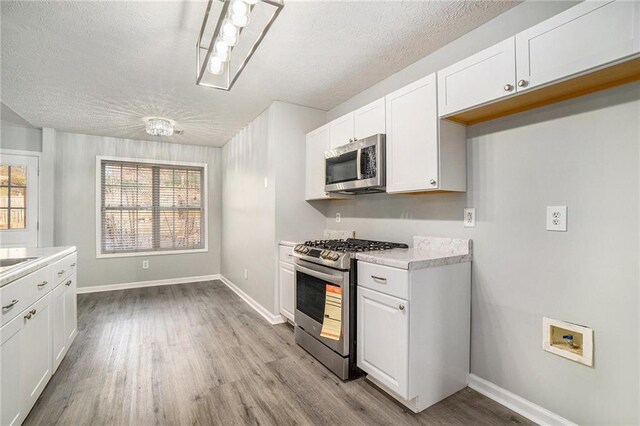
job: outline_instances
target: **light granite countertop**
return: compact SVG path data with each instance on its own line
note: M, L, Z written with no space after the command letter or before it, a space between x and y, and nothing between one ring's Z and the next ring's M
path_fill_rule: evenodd
M293 247L296 245L300 244L300 242L296 242L284 240L280 240L279 243L279 245L283 245Z
M472 262L472 240L445 238L416 236L414 239L414 248L402 249L398 248L389 250L359 253L355 257L362 261L386 266L409 270L414 270L459 263Z
M20 263L13 266L0 268L0 288L39 269L51 264L68 255L76 251L76 246L68 247L56 247L34 248L0 248L0 259L9 259L34 258Z

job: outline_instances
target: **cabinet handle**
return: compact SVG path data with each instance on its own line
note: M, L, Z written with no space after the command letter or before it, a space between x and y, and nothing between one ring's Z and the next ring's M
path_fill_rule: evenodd
M11 309L14 306L19 302L19 299L13 299L10 304L3 306L2 308L3 312L5 310Z
M76 263L73 263L69 266L74 267L76 266Z
M402 304L400 304L398 308L401 312L402 311L405 309L405 306Z
M349 140L350 143L354 142L354 141L351 137Z
M514 86L510 84L506 84L504 87L504 91L511 92L514 88Z
M42 283L37 285L38 288L42 288L48 284L48 281L43 281Z
M37 312L36 309L33 309L27 313L28 314L23 317L28 320L32 318L36 313Z
M64 269L60 271L59 270L58 275L61 275L65 273L65 270Z
M353 141L356 142L358 139L354 137Z
M66 286L70 286L72 282L72 280L68 280L65 284Z
M526 87L528 83L526 80L522 79L517 82L518 87Z
M377 281L381 281L386 283L387 279L386 278L373 275L371 275L371 278Z
M436 185L437 182L435 181L437 180L431 179L430 182L431 185Z

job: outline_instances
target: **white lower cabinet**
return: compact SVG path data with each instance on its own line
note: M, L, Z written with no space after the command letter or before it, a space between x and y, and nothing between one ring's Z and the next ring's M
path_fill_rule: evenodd
M293 322L294 321L295 303L295 273L293 264L280 261L279 265L280 311L281 315Z
M467 386L469 372L470 324L470 299L471 263L462 263L409 270L358 261L356 358L358 367L367 373L367 378L413 411L419 412Z
M384 384L391 390L404 398L408 398L408 379L407 370L408 366L409 328L409 305L407 301L383 294L363 287L359 287L357 309L358 315L357 322L358 326L357 341L358 346L357 355L358 366L369 374L369 376Z
M0 349L1 367L1 390L2 394L1 417L2 425L17 425L22 422L42 392L52 374L51 341L51 292L18 315L1 329L2 345Z
M0 329L0 425L18 425L22 423L35 403L68 350L77 333L76 274L76 254L73 253L55 264L43 268L13 282L0 289L4 324ZM20 313L13 309L19 306L23 307ZM22 306L22 302L28 302L28 307Z

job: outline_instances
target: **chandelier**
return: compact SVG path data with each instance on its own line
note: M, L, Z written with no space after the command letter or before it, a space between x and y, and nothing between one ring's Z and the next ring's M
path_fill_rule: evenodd
M161 118L150 118L146 120L145 127L146 133L153 136L172 136L174 133L174 125L172 121L167 119Z
M196 85L228 91L232 88L234 84L284 6L283 0L209 0L196 46ZM219 8L218 20L214 24L210 17L216 13Z

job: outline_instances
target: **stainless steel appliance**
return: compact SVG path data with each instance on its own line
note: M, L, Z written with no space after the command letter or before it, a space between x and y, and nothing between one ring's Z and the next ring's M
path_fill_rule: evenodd
M406 244L391 243L356 239L345 240L325 240L311 241L295 246L293 252L296 284L295 335L296 342L343 380L355 377L358 373L356 362L356 301L357 273L355 253L373 250L384 250L394 248L408 248ZM321 336L325 312L326 292L326 285L338 287L342 290L341 321L340 339L336 340Z
M332 149L325 152L325 192L331 192L350 193L350 194L370 192L385 192L385 135L379 134Z

